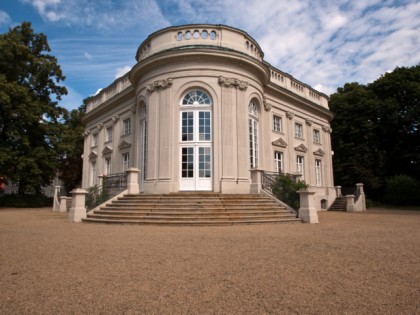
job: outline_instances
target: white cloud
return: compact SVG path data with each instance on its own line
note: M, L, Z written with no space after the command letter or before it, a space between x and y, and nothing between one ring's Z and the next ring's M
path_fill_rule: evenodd
M2 25L6 25L10 24L11 20L10 16L4 11L0 10L0 26Z
M59 101L59 105L69 110L77 109L77 108L83 104L83 100L85 97L83 96L77 91L71 87L67 86L66 86L68 93L68 94L63 96L61 101Z
M31 4L45 21L52 22L58 22L77 27L88 27L92 29L96 29L110 31L121 31L136 26L148 26L148 28L168 26L168 23L162 15L154 0L105 1L89 0L74 0L70 1L54 0L20 0L21 2Z
M92 60L92 58L91 54L87 53L89 52L84 52L84 57L89 60Z
M116 70L115 79L116 79L123 76L124 75L131 70L131 67L129 66L125 66L121 68L117 68Z

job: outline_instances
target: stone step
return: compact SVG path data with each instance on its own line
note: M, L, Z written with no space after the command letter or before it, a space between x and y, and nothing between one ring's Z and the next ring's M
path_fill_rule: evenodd
M163 211L159 209L151 210L110 210L106 210L94 211L93 215L99 215L103 214L112 215L127 215L134 216L151 215L164 216L162 215L171 216L185 216L189 215L193 216L206 215L212 215L235 216L239 216L268 215L295 215L285 210L270 210L260 211L256 210L252 211L227 211L223 209L213 210L209 211L207 210L202 211L200 210L194 211L186 210L182 211L176 210Z
M173 193L162 195L127 195L111 202L87 215L85 222L120 223L180 225L231 225L233 221L236 224L301 222L295 215L274 200L262 195L243 195L237 194L229 195L214 193Z
M293 218L283 219L279 220L275 219L247 220L242 220L234 221L230 220L220 221L204 221L206 220L196 221L187 220L183 221L163 221L165 220L158 221L136 220L111 220L96 218L87 218L82 221L88 223L124 224L152 225L177 226L219 226L240 225L244 224L248 225L255 224L264 224L266 223L271 224L298 223L302 223L301 219Z

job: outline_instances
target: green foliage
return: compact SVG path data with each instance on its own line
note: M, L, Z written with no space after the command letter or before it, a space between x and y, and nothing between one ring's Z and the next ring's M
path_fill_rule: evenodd
M290 175L278 175L272 187L272 191L276 198L284 202L294 209L298 210L300 206L299 196L297 191L302 189L310 187L303 181L298 181L300 180L295 181Z
M81 105L77 110L74 110L64 117L63 127L63 131L61 135L61 140L58 145L58 167L60 171L60 178L63 182L68 192L81 185L83 162L81 157L83 153L84 138L83 135L84 128L81 121L85 111L85 105Z
M60 100L62 95L68 94L65 87L59 86L59 82L65 79L57 62L56 58L46 53L50 51L46 36L42 33L38 34L34 33L30 23L25 22L6 33L0 35L0 162L1 176L5 176L10 180L19 184L19 193L39 193L42 186L48 185L55 176L57 169L57 149L63 129L60 119L66 114L66 110L58 106L52 98Z
M420 106L420 65L409 68L396 68L392 73L388 73L367 86L356 83L347 83L330 97L330 109L334 112L335 117L331 125L333 130L332 137L332 144L334 152L334 176L337 185L346 186L353 186L358 182L364 182L367 193L374 199L381 199L385 185L385 179L402 173L411 175L415 178L420 179L420 132L419 128Z
M41 194L7 194L0 197L0 207L6 207L27 208L50 207L53 205L53 198L47 197Z
M93 186L88 189L88 193L86 196L86 206L88 210L92 209L101 204L109 199L109 197L105 189L102 189L102 187L98 187L96 184L95 186Z
M414 178L406 175L397 175L393 177L386 180L385 201L390 204L394 205L403 206L409 206L420 205L420 182Z

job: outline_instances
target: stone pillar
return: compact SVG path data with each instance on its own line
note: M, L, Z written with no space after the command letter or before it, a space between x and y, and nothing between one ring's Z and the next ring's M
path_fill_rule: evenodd
M53 211L59 211L60 205L60 199L59 201L60 195L60 186L55 186L54 189L53 206Z
M342 193L341 191L342 187L340 186L336 186L334 187L336 192L336 197L342 197Z
M364 184L362 183L357 183L356 186L359 193L359 196L356 207L357 211L366 211L366 198L364 192L364 187L363 189Z
M315 192L307 188L298 191L300 198L299 218L301 218L304 222L309 223L319 223L318 217L317 210L315 207L315 197L314 199Z
M59 212L67 212L67 203L68 197L64 196L62 196L61 195L60 200Z
M86 214L85 199L86 195L88 192L86 190L82 189L76 189L71 192L72 196L72 205L70 209L70 214L69 216L70 222L81 222L83 218L86 218Z
M140 190L139 191L138 175L140 171L139 169L135 168L131 168L127 170L127 186L128 194L139 194Z
M262 188L261 183L261 175L262 171L258 169L252 169L250 170L251 174L251 182L250 193L253 194L259 194Z
M346 195L347 202L346 207L346 211L349 212L354 212L355 210L354 204L354 200L355 196L353 195Z

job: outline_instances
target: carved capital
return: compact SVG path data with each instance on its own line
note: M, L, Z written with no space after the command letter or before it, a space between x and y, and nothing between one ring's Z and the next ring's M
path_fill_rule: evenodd
M173 84L173 80L171 78L167 78L169 79L157 80L155 81L150 84L147 85L147 90L148 92L152 92L156 90L161 88L165 88L169 87Z
M89 136L91 132L90 130L87 130L83 133L85 137Z
M98 124L97 129L100 130L103 128L103 123L99 123L101 124Z
M332 131L332 129L328 126L324 126L326 125L322 126L322 128L324 132L331 133Z
M116 122L119 120L119 115L116 115L112 117L112 119L115 123Z
M306 119L305 121L306 125L311 126L313 123L314 122L310 119Z
M241 90L246 90L249 84L247 83L249 82L238 80L240 79L233 78L229 78L221 76L220 75L218 82L221 86L229 87L233 87L238 88Z
M286 112L286 117L291 120L292 119L294 118L294 113L289 111Z
M264 96L263 101L264 108L266 111L270 111L272 106L271 103L268 103L266 98Z

